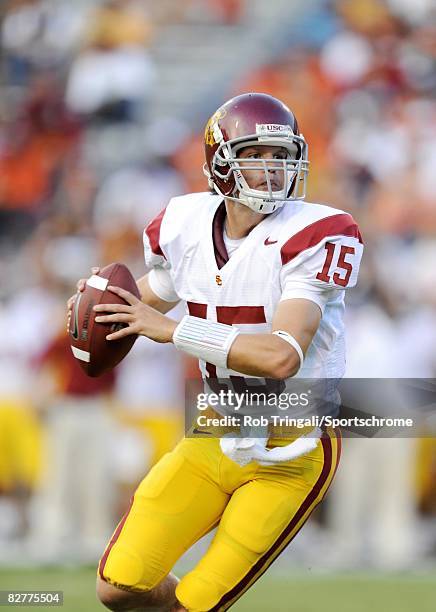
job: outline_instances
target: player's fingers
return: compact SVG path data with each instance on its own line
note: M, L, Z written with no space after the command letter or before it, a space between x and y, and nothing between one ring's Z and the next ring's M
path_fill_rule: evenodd
M112 292L120 296L121 297L130 304L134 305L141 301L140 300L130 292L123 289L119 287L112 286L108 286L107 289Z
M115 314L100 316L96 317L95 320L98 323L110 323L119 322L128 323L135 319L131 314L123 313L117 313Z
M86 286L86 283L87 279L83 279L83 278L79 280L76 285L78 292L83 292Z
M106 336L106 340L110 341L115 340L117 340L130 335L135 335L138 333L135 327L131 326L129 326L124 328Z
M79 292L83 292L86 286L87 279L81 278L77 283L76 287ZM92 267L90 272L94 275L98 275L100 272L100 268L98 267Z
M124 313L131 313L132 307L127 304L100 304L93 307L94 312L103 312Z

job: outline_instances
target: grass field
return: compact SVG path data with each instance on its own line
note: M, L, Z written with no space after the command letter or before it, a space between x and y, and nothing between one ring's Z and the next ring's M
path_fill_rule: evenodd
M236 612L320 612L414 612L434 612L436 608L436 578L431 575L398 575L390 576L362 574L332 575L307 574L297 575L291 572L288 577L270 572L253 587L232 609ZM64 599L63 612L97 612L105 609L96 601L94 593L95 572L93 568L67 568L25 569L0 569L0 590L25 590L29 589L42 590L64 590ZM20 609L43 610L40 606L24 607Z

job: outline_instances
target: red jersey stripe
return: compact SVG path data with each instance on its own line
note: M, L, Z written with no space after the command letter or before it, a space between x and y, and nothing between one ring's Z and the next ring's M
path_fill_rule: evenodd
M283 265L287 263L296 257L302 252L314 246L327 237L344 235L357 238L360 243L362 243L362 239L357 225L351 215L345 213L341 213L325 218L319 220L307 226L292 237L281 247L281 257Z
M265 311L263 306L217 306L216 309L218 322L231 325L234 324L255 324L266 323Z
M190 315L193 316L204 319L208 318L207 317L207 306L208 305L199 303L187 302L188 310Z
M162 220L164 216L166 209L165 209L149 223L145 230L149 240L152 251L157 255L165 256L160 246L160 232Z

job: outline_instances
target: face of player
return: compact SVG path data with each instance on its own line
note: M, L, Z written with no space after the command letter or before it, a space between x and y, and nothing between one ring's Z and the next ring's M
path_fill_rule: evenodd
M272 191L278 191L284 188L286 174L280 161L276 162L274 160L282 160L287 158L287 152L285 148L279 146L261 145L254 145L243 148L239 151L237 156L241 160L240 165L242 174L247 183L249 188L264 191L268 191L268 186L265 168L267 169ZM249 169L244 169L245 164Z

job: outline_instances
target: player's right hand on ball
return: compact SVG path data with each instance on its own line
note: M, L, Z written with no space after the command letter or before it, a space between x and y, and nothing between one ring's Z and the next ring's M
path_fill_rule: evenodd
M87 279L82 278L76 283L77 292L68 299L67 304L67 331L69 331L70 321L71 317L71 313L76 299L77 294L84 291L86 284ZM100 270L99 266L91 268L91 273L95 275L99 275Z

